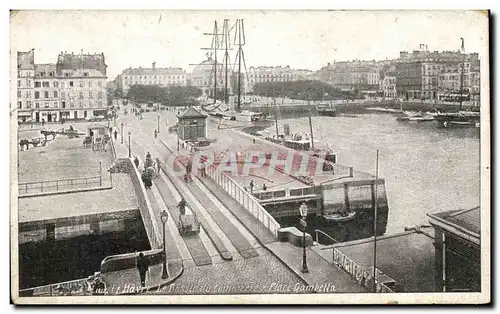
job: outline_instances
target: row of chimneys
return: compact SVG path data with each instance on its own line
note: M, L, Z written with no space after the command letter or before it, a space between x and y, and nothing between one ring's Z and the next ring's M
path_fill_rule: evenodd
M66 55L69 53L66 51L61 51L60 54L62 55ZM103 53L98 54L100 53L93 53L93 55L98 55L102 54L102 55L105 53L101 52ZM83 55L83 49L81 49L81 55ZM74 55L74 52L71 52L71 55ZM31 49L34 50L34 49L35 48ZM91 54L86 54L89 55Z

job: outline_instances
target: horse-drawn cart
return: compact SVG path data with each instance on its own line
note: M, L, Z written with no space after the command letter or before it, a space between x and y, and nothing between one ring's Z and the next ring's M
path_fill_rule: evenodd
M184 236L187 235L198 233L200 232L200 223L195 215L190 214L186 214L180 216L178 227L180 234Z

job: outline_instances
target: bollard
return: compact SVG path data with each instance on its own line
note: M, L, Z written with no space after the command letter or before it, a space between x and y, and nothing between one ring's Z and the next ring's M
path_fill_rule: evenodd
M354 175L353 171L354 171L353 167L349 167L349 169L350 175L348 176L353 177L353 173Z

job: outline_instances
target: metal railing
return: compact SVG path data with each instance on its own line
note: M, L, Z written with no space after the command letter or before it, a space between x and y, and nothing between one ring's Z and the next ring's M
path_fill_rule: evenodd
M63 282L57 283L41 286L25 289L19 291L20 296L34 296L38 297L49 296L58 296L81 295L88 296L92 295L89 283L89 278L84 278Z
M335 243L338 243L338 241L329 235L322 231L318 229L314 230L315 234L316 242L319 243L319 239L318 234L319 233L325 236L331 240Z
M102 179L102 175L98 176L80 178L66 179L44 181L19 183L18 185L19 189L19 195L22 195L34 193L39 193L54 192L70 190L86 188L97 187L102 187L103 180Z
M361 285L368 289L372 289L372 284L370 284L370 280L373 284L373 270L371 271L357 265L354 261L350 259L339 250L335 247L327 248L333 250L333 264L341 268L354 278ZM375 280L377 292L384 293L394 293L394 291L385 284L388 282L381 282L380 277L381 277L381 273L379 269L377 269L377 276ZM385 276L389 279L391 277Z
M246 209L270 230L277 239L278 235L278 231L281 227L279 223L268 213L255 197L238 184L231 178L227 175L218 170L213 165L207 169L207 175L211 178Z

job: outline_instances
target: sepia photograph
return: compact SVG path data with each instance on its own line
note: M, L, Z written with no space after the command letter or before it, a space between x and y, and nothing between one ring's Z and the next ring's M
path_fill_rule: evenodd
M484 10L28 10L11 10L9 23L10 145L10 298L14 304L156 304L389 304L483 304L491 302L490 113L490 11Z

